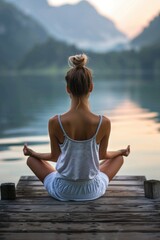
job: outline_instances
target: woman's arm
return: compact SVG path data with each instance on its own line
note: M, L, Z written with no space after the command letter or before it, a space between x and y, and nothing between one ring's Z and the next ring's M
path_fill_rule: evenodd
M111 159L116 157L122 155L121 150L116 150L118 151L107 151L106 153L106 157L107 159Z
M52 160L51 153L38 153L33 150L30 148L28 148L27 144L25 144L23 150L25 156L31 156L41 160L46 160L51 161Z
M104 135L103 135L100 143L99 154L99 159L101 160L108 159L112 159L116 157L122 155L120 156L125 156L127 157L129 155L130 151L130 147L128 144L127 148L118 150L116 151L107 151L109 139L111 128L111 124L109 119L108 118L104 118L102 129L102 131Z
M48 124L48 128L50 139L50 141L51 153L40 153L36 152L33 150L29 148L28 147L26 143L24 146L23 151L25 156L31 156L36 158L40 160L43 160L57 162L57 160L61 152L60 149L57 137L56 135L57 131L57 127L58 120L57 122L57 117L55 117L50 119Z
M102 134L100 143L99 148L99 158L100 160L107 159L107 151L106 151L108 147L109 138L111 130L111 123L109 119L105 117L103 117L103 120L102 125L100 129Z
M109 151L106 153L107 157L107 159L111 159L116 157L119 156L126 156L127 157L129 155L130 151L130 145L128 145L126 149L123 149L115 151Z

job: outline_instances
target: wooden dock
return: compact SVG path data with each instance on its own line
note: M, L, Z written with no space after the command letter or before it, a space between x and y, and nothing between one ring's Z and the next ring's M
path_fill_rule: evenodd
M111 182L107 192L104 196L97 200L84 202L62 202L55 200L48 195L41 182L34 176L22 176L17 186L17 196L16 200L0 200L0 240L53 240L134 240L160 240L160 199L153 200L145 198L143 184L145 177L141 176L117 176Z

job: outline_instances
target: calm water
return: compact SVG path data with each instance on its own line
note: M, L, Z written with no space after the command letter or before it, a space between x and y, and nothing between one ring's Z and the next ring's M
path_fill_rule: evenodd
M99 114L107 115L112 120L112 130L109 145L109 150L114 150L125 147L130 143L132 152L129 158L127 158L123 167L119 174L145 175L149 179L160 179L160 79L154 80L144 80L129 78L125 80L121 79L117 80L113 79L98 79L94 81L95 85L95 89L91 96L90 103L92 110ZM0 183L8 181L17 181L21 175L32 174L25 164L25 158L22 153L23 143L27 142L29 146L40 152L50 152L48 133L47 132L48 119L52 116L64 112L69 106L70 101L65 91L65 83L62 76L54 78L48 77L1 77L0 78Z

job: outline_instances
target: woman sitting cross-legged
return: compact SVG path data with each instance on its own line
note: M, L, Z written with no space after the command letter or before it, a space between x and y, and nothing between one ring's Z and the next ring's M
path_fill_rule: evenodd
M27 163L30 168L34 173L43 183L48 192L52 197L62 201L67 201L72 200L79 201L94 200L104 195L108 187L109 181L117 174L123 163L123 156L128 156L130 152L130 146L124 149L108 153L107 148L109 140L111 125L110 121L107 117L93 113L90 108L89 103L89 98L93 88L92 74L90 69L86 68L87 60L87 56L83 54L69 57L69 62L70 68L66 75L66 88L71 100L71 105L69 110L61 115L57 115L51 118L48 125L50 139L51 153L38 153L29 148L25 144L23 149L24 155L28 156ZM50 161L56 162L56 169L47 162Z

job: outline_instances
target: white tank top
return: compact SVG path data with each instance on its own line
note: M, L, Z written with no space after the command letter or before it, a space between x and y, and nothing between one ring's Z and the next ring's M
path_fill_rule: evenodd
M64 140L63 144L59 144L61 151L61 153L57 161L56 168L57 171L61 176L71 180L86 180L93 179L99 172L99 146L96 142L96 136L98 132L102 122L102 116L100 116L99 124L98 124L96 132L92 138L85 140L74 140L69 137L66 133L61 122L60 114L59 116L58 114L58 119L59 123L64 135Z

